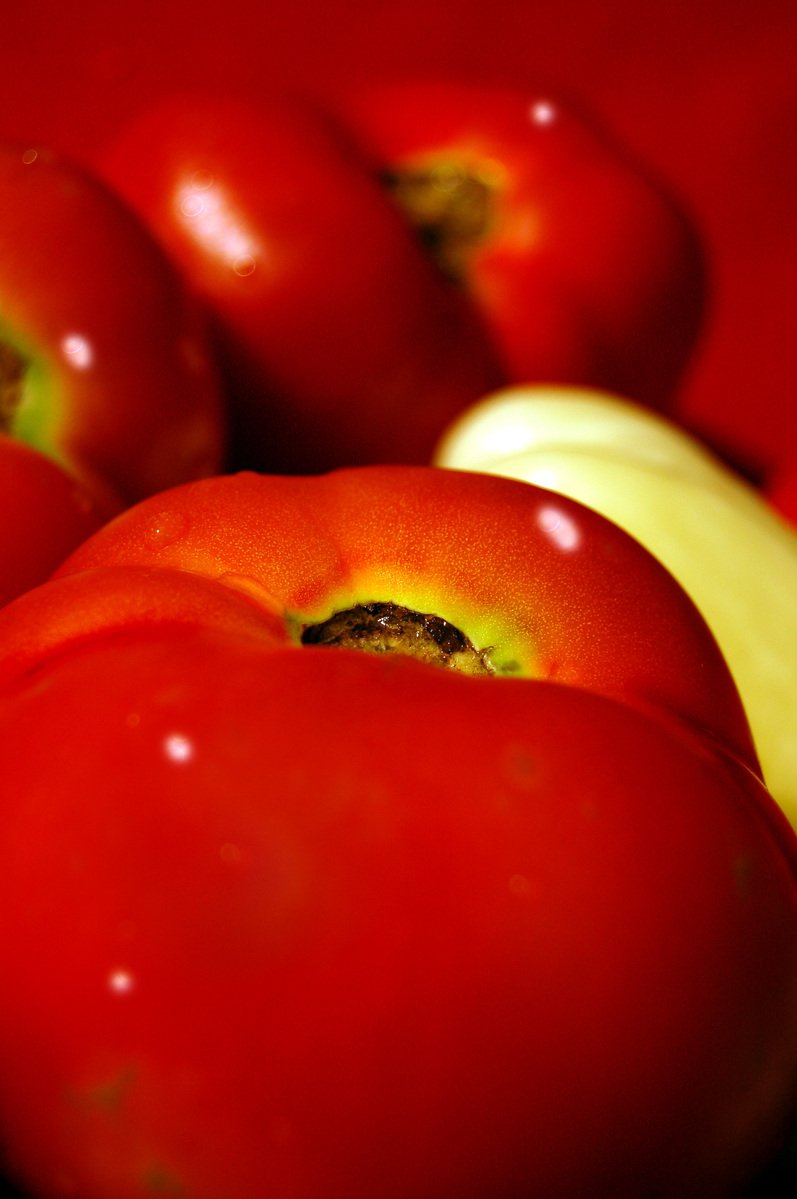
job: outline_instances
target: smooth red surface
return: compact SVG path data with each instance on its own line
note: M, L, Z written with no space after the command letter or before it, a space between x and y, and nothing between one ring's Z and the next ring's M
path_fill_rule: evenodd
M571 501L511 480L438 471L376 468L305 480L239 475L184 486L124 512L78 550L51 581L0 611L0 750L6 787L0 857L0 954L8 974L0 996L0 1113L9 1167L42 1199L136 1199L168 1189L199 1199L386 1199L544 1195L723 1199L778 1147L797 1066L797 863L795 837L759 781L739 699L705 624L670 575L618 527ZM301 646L299 628L369 596L408 603L453 619L513 677L474 679L391 655Z
M482 227L456 242L458 286L480 317L494 345L506 385L531 379L573 383L627 395L642 404L668 408L702 329L705 275L704 254L698 237L666 186L593 118L544 88L518 89L410 81L357 88L341 104L344 120L380 172L408 178L442 169L485 186ZM414 218L412 196L405 204L408 221Z
M89 0L77 12L37 0L7 5L3 18L4 70L0 85L0 133L50 139L89 158L100 151L140 104L185 85L253 93L277 84L329 94L353 83L411 73L433 76L439 73L524 87L539 79L592 105L641 156L670 180L693 210L706 237L714 278L711 322L683 394L683 414L755 471L780 459L797 440L797 406L793 401L797 356L792 313L797 257L794 132L797 125L797 16L790 0L703 0L656 0L642 9L630 0L519 4L514 0L464 0L463 4L398 0L390 5L350 0L344 11L307 0L280 7L234 0L218 9L199 8L189 0L144 1L131 13Z
M399 660L324 650L273 651L248 640L206 632L129 634L61 655L9 698L0 734L8 793L0 853L1 953L12 978L0 996L0 1110L10 1163L40 1199L139 1199L171 1189L192 1199L374 1199L548 1195L724 1199L777 1144L797 1051L792 1015L797 997L795 876L757 806L757 792L628 707L546 682L474 680ZM39 756L16 752L35 740Z
M207 320L176 269L128 207L90 172L45 148L27 152L21 143L0 146L0 339L15 350L24 367L19 397L7 415L7 431L39 449L81 477L106 485L129 502L173 484L213 473L222 468L226 436L222 396Z
M5 435L0 435L0 596L0 606L45 580L63 560L121 506L109 497L100 500L43 454Z
M444 278L386 194L343 126L340 130L324 109L281 101L248 105L199 96L182 97L147 110L123 132L100 169L142 218L211 309L217 325L233 435L232 463L262 470L302 473L372 462L429 462L441 433L462 409L502 382L492 349L465 297Z
M793 524L797 526L797 457L786 463L782 470L774 473L767 490L767 498L782 515Z

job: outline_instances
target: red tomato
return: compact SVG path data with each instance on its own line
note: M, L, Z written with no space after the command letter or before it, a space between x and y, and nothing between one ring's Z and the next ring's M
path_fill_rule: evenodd
M222 466L224 427L221 394L204 316L149 233L119 199L85 170L43 148L3 145L0 149L0 384L2 430L40 450L78 476L133 500L169 485L211 473Z
M426 461L447 423L468 403L502 380L552 379L603 386L660 406L669 400L697 337L703 302L702 260L693 230L672 199L617 147L547 95L438 84L405 84L361 93L346 111L342 130L286 97L258 110L232 101L176 99L145 112L117 140L103 170L146 219L216 312L223 336L235 410L241 423L237 460L274 470L316 470L357 461ZM362 143L360 155L349 143L348 127Z
M438 273L343 133L324 115L288 99L254 107L230 100L190 98L170 100L140 115L118 139L103 171L142 216L215 313L220 328L236 436L235 459L240 463L273 469L312 472L334 466L372 461L427 461L443 428L464 407L500 379L489 345L463 299Z
M797 22L792 0L701 0L653 0L641 10L636 0L573 0L561 5L512 0L398 1L389 5L347 0L345 23L335 5L320 9L316 0L265 6L255 0L234 0L198 15L195 0L162 0L157 9L157 37L147 8L109 7L105 0L82 0L80 22L67 5L55 8L50 0L7 6L3 27L6 68L0 81L0 125L5 135L45 138L90 160L142 106L180 87L220 92L234 89L248 98L281 86L336 97L355 83L447 73L456 79L526 88L531 78L594 109L683 196L708 245L713 280L709 320L694 369L688 372L680 414L733 457L760 472L779 462L797 436L797 406L791 401L797 358L791 315L797 242L793 143L797 104L793 63L797 54ZM33 46L37 70L29 70Z
M0 611L0 739L5 791L0 842L0 953L8 966L0 1000L0 1138L14 1176L43 1198L128 1199L167 1189L199 1199L350 1199L519 1195L725 1197L747 1178L781 1138L797 1070L797 861L794 837L760 782L743 712L728 671L697 612L668 573L619 529L573 502L509 480L429 470L373 469L306 480L235 476L182 487L129 510L84 544L53 580ZM468 678L456 669L466 638L495 674ZM403 650L418 639L449 668L409 660Z
M344 113L384 176L401 209L427 239L440 267L462 287L494 340L507 381L562 381L603 387L658 406L668 403L694 348L703 312L704 268L698 236L672 196L626 149L548 92L413 81L372 86L356 91Z
M101 500L41 453L5 435L0 435L0 509L4 514L0 534L0 606L45 580L78 544L92 533L122 506L108 494Z
M783 466L780 470L775 472L767 484L766 491L767 497L776 509L787 519L797 526L797 470L792 466Z

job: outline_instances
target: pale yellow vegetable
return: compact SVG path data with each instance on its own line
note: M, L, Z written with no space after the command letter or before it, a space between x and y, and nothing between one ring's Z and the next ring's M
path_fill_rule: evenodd
M612 519L653 552L689 592L715 634L740 689L770 791L797 828L797 534L749 483L736 475L692 437L666 419L621 398L591 390L529 385L496 392L466 412L447 432L439 446L435 461L445 467L482 471L526 480L572 497Z

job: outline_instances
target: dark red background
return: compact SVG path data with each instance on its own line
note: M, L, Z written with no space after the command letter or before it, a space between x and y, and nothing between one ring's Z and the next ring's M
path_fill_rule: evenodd
M710 324L681 399L688 418L755 471L797 451L797 326L794 297L797 281L797 196L794 143L797 136L797 8L791 0L562 0L555 6L541 0L390 0L343 0L336 4L298 0L278 6L245 0L221 0L216 6L193 0L141 0L133 15L112 12L106 1L59 5L42 0L5 0L2 23L3 69L0 78L0 134L30 141L48 141L89 160L136 107L158 94L188 86L252 92L284 84L326 94L344 83L373 76L438 73L554 89L587 102L672 183L694 212L706 240L714 272Z

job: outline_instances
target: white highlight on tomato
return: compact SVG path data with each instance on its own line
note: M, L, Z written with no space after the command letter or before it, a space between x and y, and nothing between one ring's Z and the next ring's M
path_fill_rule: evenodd
M171 733L164 738L163 747L166 757L173 762L180 764L188 762L194 757L195 749L194 745L190 738L180 733Z
M109 990L118 995L124 995L130 993L133 989L135 985L135 980L133 975L126 969L115 969L108 976L107 983Z
M92 345L84 335L77 333L70 333L63 337L60 344L61 350L69 365L78 370L84 370L90 367L94 360L94 351Z
M533 103L529 110L529 116L532 123L536 125L543 126L552 124L556 118L557 112L555 105L551 102L547 100L538 100Z
M248 229L224 188L216 181L211 173L205 170L197 170L177 188L174 199L175 210L183 227L209 254L226 264L237 276L246 277L255 271L262 248Z
M537 514L537 524L541 530L556 547L565 552L571 552L577 549L581 542L581 534L576 524L569 515L554 505L548 505L541 508Z

